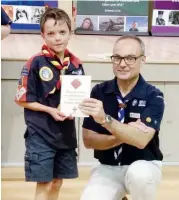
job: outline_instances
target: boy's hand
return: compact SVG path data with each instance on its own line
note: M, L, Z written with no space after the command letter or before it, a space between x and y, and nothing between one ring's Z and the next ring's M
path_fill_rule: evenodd
M50 108L48 112L55 120L56 121L64 121L66 119L66 115L58 110L57 108Z

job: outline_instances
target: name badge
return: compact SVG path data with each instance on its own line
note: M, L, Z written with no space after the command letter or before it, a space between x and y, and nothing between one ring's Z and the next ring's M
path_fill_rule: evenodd
M141 107L145 107L146 105L146 101L144 100L140 100L138 106Z
M130 113L130 118L133 118L140 119L140 113Z
M72 71L72 75L82 75L83 73L81 69L77 69L79 70Z

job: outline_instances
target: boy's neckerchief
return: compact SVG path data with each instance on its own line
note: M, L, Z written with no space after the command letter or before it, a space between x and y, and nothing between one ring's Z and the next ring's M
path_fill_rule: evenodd
M64 56L63 64L60 60L51 49L50 49L45 45L43 45L42 48L42 52L46 58L47 58L49 62L51 62L53 66L54 66L58 69L60 70L61 74L61 75L65 74L65 71L68 70L68 67L70 64L71 57L74 56L67 50L69 49L65 49ZM60 89L61 84L60 80L60 76L56 86L58 90L59 89Z

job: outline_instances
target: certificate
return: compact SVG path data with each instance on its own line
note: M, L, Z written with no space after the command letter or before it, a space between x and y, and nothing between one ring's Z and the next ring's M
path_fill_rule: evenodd
M91 85L91 76L77 75L62 75L61 78L61 94L60 107L60 111L67 115L68 116L70 115L74 117L88 117L88 115L86 115L80 111L80 110L78 107L81 102L86 98L88 98L90 97Z

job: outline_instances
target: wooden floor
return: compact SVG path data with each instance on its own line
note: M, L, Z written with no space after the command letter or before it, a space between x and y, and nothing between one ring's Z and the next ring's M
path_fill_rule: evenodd
M91 36L85 35L72 35L68 48L75 54L83 61L95 61L101 59L100 54L111 55L114 42L119 37L115 36L101 36L89 35ZM26 60L30 57L36 53L40 51L43 41L40 35L24 34L12 34L6 38L2 41L2 45L1 49L2 53L2 59L13 59L20 60L18 59ZM147 62L152 62L156 63L160 62L167 63L179 63L179 55L178 57L179 49L179 37L149 37L141 37L145 44L146 48Z
M33 183L26 183L24 182L23 173L23 169L21 168L2 168L2 200L33 200L34 195L35 191L35 184ZM155 200L179 200L179 166L175 167L164 167L163 170L163 179L161 184L158 190L157 199ZM70 180L65 180L59 197L59 200L79 200L84 187L86 184L89 177L90 172L90 168L88 167L79 167L80 175L78 179Z

